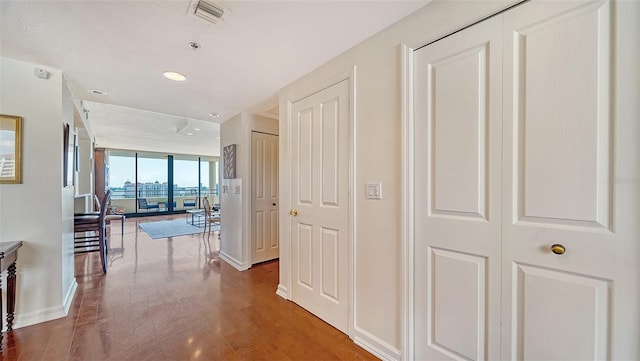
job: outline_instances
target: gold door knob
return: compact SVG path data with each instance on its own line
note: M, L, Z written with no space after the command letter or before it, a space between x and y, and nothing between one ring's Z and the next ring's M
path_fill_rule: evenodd
M554 244L551 246L551 250L554 254L561 255L565 253L566 249L563 245L559 244Z
M291 209L290 214L290 215L295 217L296 216L298 215L298 210L296 209Z

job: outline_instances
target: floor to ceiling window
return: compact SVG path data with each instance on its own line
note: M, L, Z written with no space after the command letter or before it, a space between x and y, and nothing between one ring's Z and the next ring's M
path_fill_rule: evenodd
M110 169L108 183L112 191L112 205L123 210L130 215L135 214L139 215L178 212L188 209L202 207L202 197L208 197L213 204L218 203L217 181L218 177L218 159L214 157L203 157L183 155L168 155L159 153L110 150L109 155Z
M219 192L218 183L219 178L218 169L218 158L201 158L201 181L202 197L207 197L212 205L219 205Z
M112 205L122 210L126 213L136 213L136 156L134 152L120 151L111 151L109 155L109 171L107 183L112 191L111 201Z
M200 174L199 167L199 161L198 157L190 156L174 156L173 165L174 185L173 192L174 198L177 202L177 209L181 209L198 208L199 192L200 192L199 183L199 178Z
M138 213L154 211L170 211L176 204L170 206L168 202L169 195L168 166L167 156L156 153L137 153L137 203Z

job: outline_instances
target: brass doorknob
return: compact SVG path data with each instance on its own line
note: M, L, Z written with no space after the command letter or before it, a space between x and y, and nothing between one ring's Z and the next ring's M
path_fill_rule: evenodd
M551 250L554 254L559 255L561 255L565 253L566 249L563 245L559 244L554 244L551 246Z
M296 216L298 215L298 210L296 209L291 209L290 214L290 215L295 217Z

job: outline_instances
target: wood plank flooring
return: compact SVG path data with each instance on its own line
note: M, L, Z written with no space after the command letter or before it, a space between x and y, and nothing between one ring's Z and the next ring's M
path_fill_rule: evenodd
M102 275L98 253L76 255L75 263L78 288L67 318L18 329L5 335L1 360L293 360L372 360L376 358L352 342L348 337L293 303L285 300L275 294L278 282L278 261L258 265L245 272L239 272L217 257L218 241L211 237L210 245L199 234L153 240L136 225L140 222L181 218L185 215L126 219L124 237L120 236L120 222L112 224L108 274Z

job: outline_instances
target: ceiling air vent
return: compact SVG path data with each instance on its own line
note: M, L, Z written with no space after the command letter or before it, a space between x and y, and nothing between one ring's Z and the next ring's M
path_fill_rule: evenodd
M229 9L226 9L222 6L213 2L205 0L193 0L190 4L188 12L192 15L200 18L206 21L215 25L221 24L223 20Z

